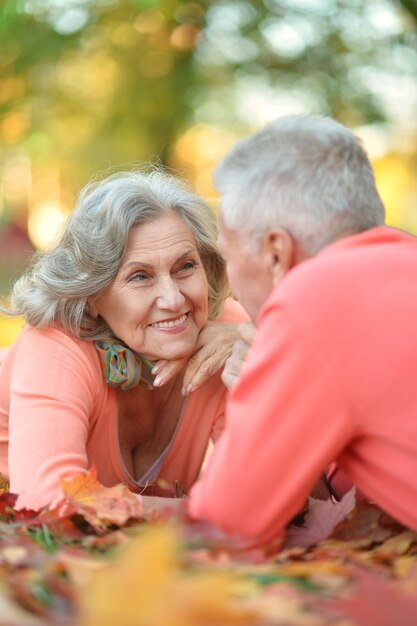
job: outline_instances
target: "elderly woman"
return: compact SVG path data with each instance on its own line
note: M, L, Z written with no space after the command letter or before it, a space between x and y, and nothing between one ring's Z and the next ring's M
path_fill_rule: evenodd
M50 250L35 257L29 271L16 282L11 297L9 314L22 315L28 323L3 360L0 372L0 470L10 481L10 490L19 495L17 506L35 509L58 503L61 497L59 477L76 475L95 465L99 481L108 487L122 481L135 493L171 496L175 492L187 493L199 474L209 440L215 440L222 431L226 390L218 372L191 394L184 394L184 368L164 382L160 363L184 363L195 352L201 332L209 320L239 322L248 319L237 303L226 299L225 264L217 248L215 219L208 207L173 178L159 171L115 174L84 189L58 243Z

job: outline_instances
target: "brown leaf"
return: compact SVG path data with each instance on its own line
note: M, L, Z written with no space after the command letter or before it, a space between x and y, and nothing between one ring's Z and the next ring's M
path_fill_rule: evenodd
M330 536L335 527L354 509L356 500L354 487L348 493L346 493L340 502L334 502L330 499L324 500L309 498L309 508L303 526L289 526L287 529L283 549L298 547L308 547L314 545Z
M331 536L332 538L349 542L350 547L357 547L365 548L377 543L381 543L402 530L402 526L384 513L378 507L368 502L364 501L359 503L346 519L337 526Z
M132 519L141 519L143 514L143 507L138 497L131 493L125 485L119 484L112 487L104 487L96 480L96 472L93 467L89 472L77 476L71 479L61 479L61 487L67 499L64 508L69 504L73 507L73 512L80 514L98 531L102 531L113 525L122 526Z

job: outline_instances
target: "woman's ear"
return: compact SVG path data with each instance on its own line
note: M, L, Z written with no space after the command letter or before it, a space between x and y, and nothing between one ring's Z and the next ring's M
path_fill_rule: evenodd
M282 277L288 270L292 268L295 263L295 242L291 235L286 230L280 229L274 229L267 232L264 238L264 248L267 258L267 263L271 272L273 283L277 284Z

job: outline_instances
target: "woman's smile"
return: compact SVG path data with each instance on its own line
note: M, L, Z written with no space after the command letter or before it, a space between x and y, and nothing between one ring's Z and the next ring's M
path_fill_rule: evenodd
M167 332L165 331L172 332L180 332L186 328L186 324L188 317L188 313L186 313L174 319L169 319L157 322L150 324L150 327Z

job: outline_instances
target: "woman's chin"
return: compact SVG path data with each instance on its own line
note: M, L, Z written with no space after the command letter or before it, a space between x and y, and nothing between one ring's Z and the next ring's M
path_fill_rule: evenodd
M149 361L157 361L161 360L174 361L183 359L187 360L194 354L195 350L194 344L193 347L173 349L169 350L164 350L159 352L151 353L147 354L142 352L141 355Z
M176 341L166 341L164 345L161 345L160 349L157 349L153 352L145 353L145 351L140 353L147 359L151 361L164 360L171 361L183 359L189 359L196 351L196 345L198 334L196 333L194 337L189 337L188 340Z

